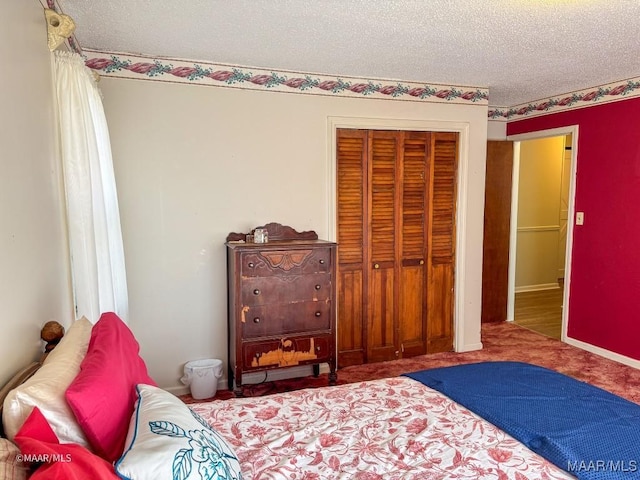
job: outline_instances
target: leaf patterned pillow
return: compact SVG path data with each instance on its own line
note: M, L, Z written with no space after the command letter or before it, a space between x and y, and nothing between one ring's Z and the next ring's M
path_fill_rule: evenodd
M156 480L242 480L239 461L226 440L213 429L199 416L172 394L154 386L140 384L136 387L138 395L135 411L131 419L123 455L115 464L116 472L123 478L133 480L151 479Z

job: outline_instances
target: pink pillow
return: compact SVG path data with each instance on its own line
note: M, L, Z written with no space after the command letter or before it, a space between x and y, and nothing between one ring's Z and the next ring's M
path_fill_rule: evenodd
M135 387L140 383L156 386L155 382L149 377L145 363L138 354L139 346L132 333L116 314L110 312L103 314L93 327L87 353L80 366L80 371L66 391L65 396L69 405L95 452L110 462L117 460L122 454L130 420L137 397Z
M23 442L27 439L34 439L41 442L59 444L59 440L52 428L38 407L34 407L22 426L16 435L16 443L18 443L18 436ZM30 452L23 451L23 453L28 453Z
M40 462L44 461L30 477L30 480L68 480L101 479L117 479L113 466L101 458L93 454L83 447L76 444L60 444L55 434L39 409L35 407L15 437L16 444L20 447L23 457L26 461L31 457Z

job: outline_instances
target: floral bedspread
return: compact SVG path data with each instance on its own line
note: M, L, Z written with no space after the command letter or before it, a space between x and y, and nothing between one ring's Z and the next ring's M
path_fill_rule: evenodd
M245 478L257 480L278 479L314 480L324 479L393 480L465 479L536 480L573 478L534 453L505 433L441 394L407 377L392 378L326 388L310 389L262 397L246 398L189 405L232 444L240 461Z

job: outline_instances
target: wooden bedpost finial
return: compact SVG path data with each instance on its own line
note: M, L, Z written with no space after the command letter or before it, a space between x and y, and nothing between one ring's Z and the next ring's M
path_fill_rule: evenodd
M45 324L41 330L41 339L48 343L45 347L45 353L49 352L57 345L64 335L65 331L64 327L56 321L50 321Z

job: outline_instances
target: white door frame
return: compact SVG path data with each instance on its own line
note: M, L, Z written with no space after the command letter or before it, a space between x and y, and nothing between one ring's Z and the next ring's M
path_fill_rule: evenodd
M567 329L569 314L569 299L571 276L571 265L573 242L573 233L575 222L575 192L576 186L578 143L578 125L556 128L508 136L507 140L514 142L514 156L512 180L512 194L510 232L509 264L507 321L514 321L515 299L515 281L517 238L517 221L520 151L520 142L542 138L572 135L572 147L568 207L567 234L562 317L561 338L563 342L567 342Z

